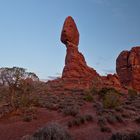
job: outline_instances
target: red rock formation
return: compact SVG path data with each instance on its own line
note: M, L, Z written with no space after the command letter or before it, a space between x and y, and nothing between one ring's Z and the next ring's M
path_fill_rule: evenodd
M83 55L78 51L79 37L79 33L76 25L71 16L67 17L64 23L61 35L61 41L66 45L67 51L66 57L65 60L65 66L63 70L62 77L63 78L83 78L99 76L94 69L91 68L87 66L86 62Z
M121 88L121 85L117 75L116 74L112 75L104 76L101 77L94 69L89 67L86 63L84 56L80 53L78 49L79 39L79 33L76 25L72 17L68 16L70 17L67 17L64 23L61 35L61 40L65 45L67 50L66 51L65 66L62 73L62 77L58 79L51 81L50 81L47 83L48 87L49 90L54 92L61 93L66 91L70 91L78 89L79 90L84 90L92 87L93 86L99 88L105 87L106 86L110 87Z
M58 79L52 81L48 81L47 83L48 89L51 93L51 91L58 93L64 93L65 91L70 92L73 90L80 90L80 92L91 87L96 79L99 79L100 82L101 78L99 75L94 69L87 66L84 56L78 51L79 37L79 33L76 25L72 17L68 16L70 17L67 17L64 23L61 35L61 40L66 46L66 51L65 66L62 73L62 77Z
M116 61L116 70L122 85L130 87L140 91L140 46L132 48L130 51L125 51L121 52Z
M106 76L102 76L103 85L105 86L109 86L117 88L120 88L121 86L119 78L117 74L109 74Z
M79 42L79 33L76 25L72 17L70 16L68 16L65 20L62 31L61 36L61 41L65 44L67 44L67 42L70 42L75 45L78 46Z

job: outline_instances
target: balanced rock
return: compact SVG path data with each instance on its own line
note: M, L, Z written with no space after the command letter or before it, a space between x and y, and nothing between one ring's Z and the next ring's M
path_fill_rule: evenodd
M72 17L68 16L70 17L67 17L64 23L61 35L61 41L66 45L67 51L66 57L65 60L65 66L63 70L62 77L63 78L83 78L99 76L94 69L87 66L84 56L78 51L79 37L79 33L76 25Z
M78 46L79 42L79 33L76 25L72 17L70 16L68 16L65 21L63 27L61 35L61 40L66 46L68 42L70 42L75 45Z
M136 46L138 47L134 47L129 51L125 51L121 52L116 61L116 70L120 80L121 84L128 87L133 88L140 91L140 46Z

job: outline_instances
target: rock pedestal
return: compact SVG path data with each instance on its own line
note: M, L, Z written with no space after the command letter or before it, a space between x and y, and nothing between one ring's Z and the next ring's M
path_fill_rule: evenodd
M96 76L99 76L94 69L87 66L84 56L78 51L79 37L79 33L76 25L72 17L68 16L70 17L67 17L64 23L61 35L61 40L66 46L67 51L65 61L65 66L63 70L62 77L63 78L85 78L90 77L92 78Z

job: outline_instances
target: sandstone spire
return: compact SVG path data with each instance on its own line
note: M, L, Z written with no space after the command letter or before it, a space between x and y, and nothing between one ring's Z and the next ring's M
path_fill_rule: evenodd
M67 51L67 52L65 60L65 66L63 70L62 77L63 78L82 78L93 77L98 75L95 70L87 66L84 56L78 51L79 37L79 33L76 25L72 17L68 16L65 21L63 27L61 35L61 41L66 45Z

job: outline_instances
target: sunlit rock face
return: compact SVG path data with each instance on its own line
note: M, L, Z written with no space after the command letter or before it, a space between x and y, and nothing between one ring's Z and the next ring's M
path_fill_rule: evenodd
M94 69L88 66L82 53L80 53L78 49L79 41L79 32L75 22L73 18L69 16L65 19L61 34L61 42L65 44L66 48L65 66L64 66L62 74L62 77L59 78L55 80L49 81L47 82L48 90L49 91L55 93L62 93L67 91L67 92L78 89L79 90L85 91L85 89L88 89L94 86L94 87L99 88L106 87L113 87L118 89L121 88L119 80L117 75L100 76Z
M116 70L122 85L130 87L140 91L140 46L136 46L138 47L134 47L129 51L122 51L118 57L116 61Z
M117 88L121 88L121 86L119 78L117 74L109 74L106 76L102 76L102 81L104 84L104 86L111 86Z
M69 16L70 17L67 17L64 23L61 35L61 41L66 45L67 51L65 61L65 66L63 70L62 77L63 78L80 78L93 77L98 76L98 75L94 69L87 66L84 56L78 51L79 37L79 33L77 27L73 18Z
M68 42L69 42L75 45L76 46L78 46L79 42L79 33L76 25L73 18L70 16L68 16L65 21L63 27L61 35L61 40L66 46Z

